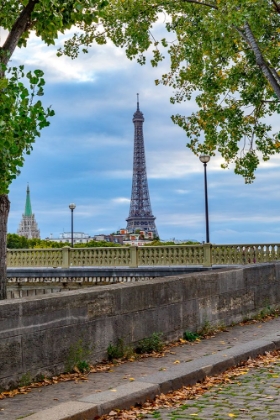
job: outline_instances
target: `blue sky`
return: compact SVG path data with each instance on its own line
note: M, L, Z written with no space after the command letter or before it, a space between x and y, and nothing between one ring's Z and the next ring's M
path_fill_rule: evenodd
M169 88L154 85L154 80L168 69L168 62L155 69L149 65L141 66L128 60L123 51L110 45L93 47L87 55L82 55L74 61L65 57L56 58L56 47L45 47L38 39L32 37L26 49L17 50L13 57L13 64L25 64L26 69L41 68L45 73L46 86L43 101L46 106L51 105L57 114L51 120L51 126L43 130L19 177L11 184L10 193L11 209L9 218L8 231L12 233L16 232L24 209L27 182L30 186L32 207L43 239L51 234L57 237L61 232L70 230L70 216L69 203L74 202L77 206L74 213L74 230L91 234L110 233L126 226L125 220L128 215L132 181L133 147L133 127L132 118L136 108L136 93L140 92L140 108L145 117L144 132L148 178L151 202L159 234L162 239L190 239L205 240L203 165L186 147L187 139L183 131L171 121L170 116L178 112L188 115L196 108L193 101L171 106L169 99L172 92ZM225 170L220 168L221 160L218 156L211 159L208 165L208 182L210 229L210 240L214 243L280 243L279 185L280 157L275 157L260 166L255 183L247 186L241 177L234 174L232 168ZM279 116L271 119L274 131L280 130Z

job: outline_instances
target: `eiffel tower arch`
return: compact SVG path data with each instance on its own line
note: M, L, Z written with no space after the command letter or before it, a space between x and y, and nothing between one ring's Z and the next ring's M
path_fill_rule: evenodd
M137 109L133 116L134 130L134 146L133 169L132 187L130 207L129 215L127 219L127 229L129 233L133 233L137 230L148 232L153 232L154 236L159 237L155 223L155 217L152 212L150 200L148 184L146 168L145 152L143 130L144 117L139 107L139 94L137 94Z

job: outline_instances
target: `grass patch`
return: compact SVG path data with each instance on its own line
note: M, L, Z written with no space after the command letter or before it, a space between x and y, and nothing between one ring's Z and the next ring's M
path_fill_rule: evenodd
M92 353L93 350L80 339L76 343L71 346L70 346L66 362L65 364L65 368L66 372L72 372L76 369L75 368L79 370L80 372L85 373L89 371L90 367L89 362L89 358Z
M185 331L183 335L183 338L188 341L191 342L193 342L199 339L200 337L200 335L198 333L189 331Z
M114 345L110 343L107 349L107 356L109 361L112 361L116 359L127 359L131 358L134 352L133 351L132 347L125 345L123 339L119 338L116 345Z
M154 333L149 337L145 338L139 341L134 351L138 354L140 354L158 352L162 351L164 346L164 342L162 340L162 333Z
M32 382L32 378L30 374L30 373L26 372L28 373L23 374L19 380L19 387L22 387L30 385Z
M202 326L197 332L200 337L205 337L215 335L217 332L224 331L226 328L224 324L215 325L211 324L207 319Z

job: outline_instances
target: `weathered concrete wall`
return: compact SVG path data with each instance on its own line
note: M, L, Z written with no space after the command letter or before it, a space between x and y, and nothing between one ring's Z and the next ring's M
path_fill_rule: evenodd
M0 302L0 386L5 387L13 385L27 372L33 377L40 373L46 375L63 371L70 346L82 339L84 343L94 346L92 361L101 360L105 355L109 343L116 343L117 338L122 338L128 343L134 343L154 332L162 332L167 340L178 338L186 330L195 330L203 325L206 321L228 325L233 322L237 322L269 305L280 305L280 264L264 264L232 270L220 270L169 277L134 283L118 284L67 292L67 294L55 294Z

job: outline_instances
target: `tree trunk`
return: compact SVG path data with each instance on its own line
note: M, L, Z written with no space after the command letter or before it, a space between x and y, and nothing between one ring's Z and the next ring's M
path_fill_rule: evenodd
M6 256L7 248L6 250L7 234L7 225L8 217L10 206L10 202L7 195L0 195L0 300L7 299L7 286L6 263Z

